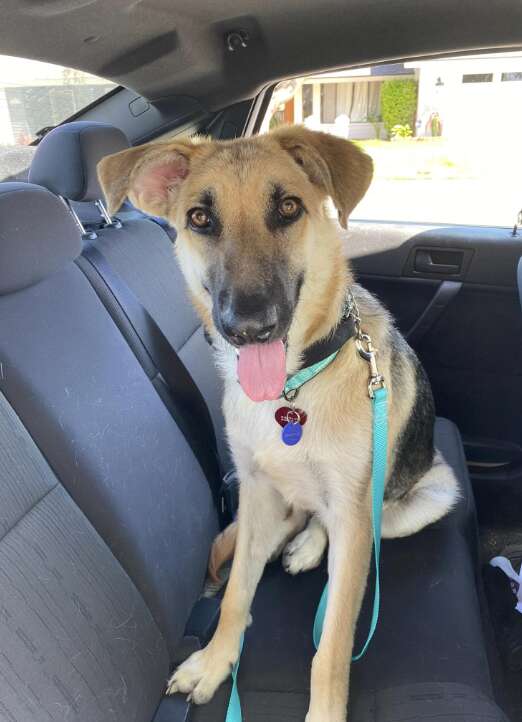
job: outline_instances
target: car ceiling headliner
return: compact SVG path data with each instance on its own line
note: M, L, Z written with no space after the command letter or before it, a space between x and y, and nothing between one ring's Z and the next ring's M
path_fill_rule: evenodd
M27 57L79 68L124 85L153 101L179 94L194 96L206 107L212 109L248 97L269 81L328 68L495 47L512 48L522 46L522 3L517 0L317 0L84 0L0 0L0 51L5 54ZM248 48L232 53L226 49L224 39L227 31L245 29L250 37Z

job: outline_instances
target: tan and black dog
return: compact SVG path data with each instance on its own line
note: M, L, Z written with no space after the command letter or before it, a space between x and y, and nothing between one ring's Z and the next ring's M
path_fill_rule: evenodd
M225 380L224 410L228 437L240 480L240 500L236 536L231 533L235 554L217 631L207 647L191 656L172 676L168 691L189 693L194 703L206 703L229 674L238 656L240 638L248 622L252 599L267 560L284 547L284 565L292 574L318 565L328 543L329 599L321 642L312 666L310 706L306 722L342 722L346 719L349 672L355 626L367 580L372 545L370 496L372 408L368 395L368 365L358 354L353 338L346 340L333 363L299 390L298 402L308 415L301 441L293 446L284 445L275 417L285 379L300 369L307 351L333 337L343 318L350 289L358 305L363 330L371 336L389 392L388 474L383 517L383 537L410 535L445 514L457 499L457 482L448 467L433 454L434 407L430 388L421 365L378 300L355 283L345 260L338 225L326 212L325 203L329 196L338 210L340 224L345 228L349 214L364 195L372 178L372 161L351 142L299 127L283 127L267 135L224 142L182 140L144 145L104 158L98 171L112 214L127 196L141 210L168 219L178 232L176 250L192 299L213 342L217 361Z

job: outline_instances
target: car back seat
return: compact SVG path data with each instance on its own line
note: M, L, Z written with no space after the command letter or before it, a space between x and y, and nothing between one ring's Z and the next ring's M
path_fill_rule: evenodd
M83 274L72 261L79 249L78 233L61 203L42 188L8 183L0 189L0 363L0 389L17 415L7 431L2 455L7 468L21 469L23 497L15 518L7 519L5 539L16 539L33 505L39 515L41 497L55 501L47 486L26 494L26 485L33 477L35 448L20 424L24 425L56 475L102 537L138 589L126 578L133 610L143 626L128 616L139 638L128 634L120 616L114 624L137 650L138 659L155 657L141 687L128 660L122 660L122 687L111 687L116 703L106 708L107 689L89 667L89 694L82 698L83 678L69 680L63 694L72 720L146 719L176 651L190 608L200 592L209 545L218 525L207 486L188 447L142 369ZM458 432L449 422L437 422L437 442L461 480L464 496L456 511L441 522L408 539L385 542L383 553L383 610L378 630L367 657L353 668L351 722L395 722L402 719L504 720L492 701L475 582L473 505ZM61 526L77 531L72 540L62 536L64 549L90 548L96 542L108 557L96 567L100 583L91 577L92 594L60 580L65 563L54 545L17 558L15 576L9 558L5 563L9 577L1 589L0 622L10 628L9 651L0 660L14 719L23 720L26 701L18 690L22 677L39 680L35 698L45 702L31 720L47 719L60 689L63 660L102 655L100 666L112 660L114 636L93 602L82 608L82 599L107 599L107 587L123 572L70 500L59 507L54 526L44 521L53 536ZM324 569L290 579L277 564L269 568L259 588L253 611L254 623L247 633L240 680L246 722L302 719L307 702L313 614L324 579ZM208 706L190 710L190 720L224 720L227 685ZM155 721L173 719L185 703L179 697L162 701ZM80 633L75 638L70 624L53 635L52 625L72 612L79 617ZM117 694L132 684L126 700L145 694L131 717ZM1 504L9 507L13 483L0 486ZM61 612L42 593L46 583L57 594ZM42 621L27 638L24 615L32 622L35 613ZM51 648L46 655L37 654L42 637ZM106 651L97 646L106 633L111 641ZM23 582L22 601L12 593ZM364 611L360 635L367 631ZM14 458L12 437L19 440ZM32 532L24 543L32 546Z

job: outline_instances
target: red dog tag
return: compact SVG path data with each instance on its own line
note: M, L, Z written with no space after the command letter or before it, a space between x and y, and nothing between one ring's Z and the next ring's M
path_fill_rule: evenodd
M275 413L275 418L278 424L282 427L284 427L288 424L295 424L304 425L307 420L307 413L300 409L288 407L284 406L277 409Z

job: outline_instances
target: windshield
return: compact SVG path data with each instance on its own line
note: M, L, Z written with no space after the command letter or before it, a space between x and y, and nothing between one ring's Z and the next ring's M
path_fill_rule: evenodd
M47 63L26 59L0 55L0 180L26 180L28 167L35 149L29 145L37 138L41 130L57 125L84 108L116 87L113 83L81 71Z

